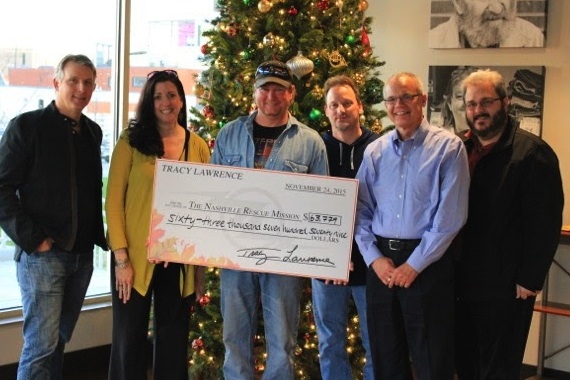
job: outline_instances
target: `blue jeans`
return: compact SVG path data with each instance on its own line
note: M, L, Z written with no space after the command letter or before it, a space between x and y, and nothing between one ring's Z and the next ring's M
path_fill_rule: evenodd
M294 369L294 350L296 346L300 308L301 278L274 274L259 273L222 269L221 274L221 308L223 319L223 339L225 347L225 359L223 367L225 380L245 380L254 379L254 355L253 350L254 338L257 328L257 316L260 300L264 319L267 359L263 379L279 380L284 379L290 380L295 378Z
M363 380L370 380L374 379L366 316L366 285L357 286L327 285L322 280L312 279L312 294L314 315L317 332L319 347L321 376L324 380L337 379L349 380L353 378L351 367L346 349L347 345L347 335L349 304L350 297L353 297L358 312L362 344L365 350L366 363L363 369Z
M24 343L18 367L18 380L40 380L47 379L56 380L62 378L63 356L65 344L70 340L80 312L91 277L93 270L93 251L85 252L80 254L65 252L54 247L52 250L39 253L35 252L30 254L23 253L17 263L17 277L21 292L24 318L23 329Z

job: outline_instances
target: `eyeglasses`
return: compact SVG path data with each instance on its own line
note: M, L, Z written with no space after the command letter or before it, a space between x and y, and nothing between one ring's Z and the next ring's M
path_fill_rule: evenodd
M176 71L167 69L168 70L154 71L153 71L147 74L147 79L150 79L156 75L162 75L178 77L178 75Z
M405 104L409 104L417 97L423 95L421 94L404 94L404 95L397 97L392 96L387 98L384 100L386 105L395 105L398 100Z
M282 67L271 64L263 65L258 67L255 76L255 80L268 76L273 76L282 79L286 81L292 82L292 78L290 72L286 67Z
M466 109L471 110L475 110L479 104L482 108L487 108L491 106L494 102L498 100L502 100L501 96L496 98L486 98L480 101L481 102L470 101L465 103Z

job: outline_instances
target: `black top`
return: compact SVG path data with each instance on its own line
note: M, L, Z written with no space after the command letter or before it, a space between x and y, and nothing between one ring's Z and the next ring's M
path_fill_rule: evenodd
M475 298L513 298L516 283L532 291L541 289L558 245L564 200L562 184L558 160L553 150L539 137L521 129L516 121L509 116L509 122L496 145L475 166L471 177L468 220L461 233L462 248L459 260L456 290L464 296ZM473 149L473 141L462 134L468 153Z
M53 100L46 108L24 113L11 120L0 142L0 226L17 245L16 260L22 251L33 252L47 236L54 238L56 247L71 252L76 246L86 247L95 244L106 249L102 213L102 171L100 149L102 134L100 126L85 116L81 116L81 135L78 142L74 142L73 129L68 119L59 112ZM81 232L81 242L77 242L79 224L84 222L90 225L88 232Z

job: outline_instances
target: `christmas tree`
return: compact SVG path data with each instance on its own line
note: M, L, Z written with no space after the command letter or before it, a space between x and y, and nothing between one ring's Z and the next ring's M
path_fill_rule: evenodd
M189 372L190 378L194 380L217 380L223 378L222 371L224 352L222 337L222 323L220 307L219 276L219 268L208 268L206 275L206 284L207 292L192 309L189 342L190 347ZM310 279L305 279L302 300L302 308L296 348L295 352L296 358L295 363L297 379L310 380L321 379L318 358L318 343L312 308ZM352 366L354 379L363 379L362 370L365 358L360 338L360 328L358 316L354 305L351 305L348 327L348 345L347 349ZM258 333L255 337L255 353L256 359L255 368L260 378L265 366L265 352L263 332L263 320L260 318L258 325Z
M252 112L255 107L252 99L255 71L258 65L267 60L276 59L286 63L293 73L297 95L291 111L296 118L320 133L330 126L322 111L324 106L323 84L329 77L340 74L350 76L357 83L363 101L365 120L363 125L383 133L381 121L386 112L372 107L382 101L383 82L379 78L378 68L385 64L373 55L368 36L372 19L364 15L369 3L365 0L217 0L219 17L211 21L213 28L203 33L210 41L200 47L207 69L203 71L193 90L199 101L199 106L191 109L191 122L195 130L213 147L218 131L229 121ZM207 294L201 298L193 309L191 320L189 372L190 378L204 380L222 378L222 367L224 355L221 314L219 304L219 269L213 268L207 271ZM320 379L317 336L313 318L310 281L306 278L302 298L301 315L295 364L298 379ZM353 306L349 321L348 350L355 379L361 379L364 356L360 338L358 317ZM261 377L265 363L265 352L262 320L260 319L255 340L256 369Z
M219 17L211 21L213 28L203 33L210 41L201 46L202 59L208 67L201 75L194 88L194 93L199 99L199 106L191 109L191 122L199 134L213 146L218 131L226 123L240 116L249 114L255 107L252 100L255 71L258 65L267 60L276 59L287 63L295 77L296 99L291 109L292 114L302 122L318 131L324 131L328 126L328 121L322 111L324 103L323 85L327 78L340 74L348 75L357 82L364 106L365 125L377 131L382 129L381 119L385 116L384 111L374 109L373 105L382 102L383 83L379 78L376 69L385 64L373 55L368 35L372 18L364 16L369 4L364 0L229 0L218 0Z

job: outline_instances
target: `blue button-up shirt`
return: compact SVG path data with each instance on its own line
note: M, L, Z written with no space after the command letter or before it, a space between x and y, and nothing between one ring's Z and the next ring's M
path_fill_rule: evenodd
M291 115L289 115L287 126L275 142L265 165L265 169L272 170L323 175L328 175L328 164L325 145L319 134L314 130L303 124ZM253 138L253 122L257 111L248 116L240 117L227 124L219 131L215 143L214 151L211 158L211 163L221 165L254 168L255 146Z
M461 140L456 136L440 128L430 126L425 118L410 140L401 141L395 129L367 146L362 164L356 177L359 181L359 190L355 234L355 238L367 265L384 255L376 244L376 235L388 238L401 239L421 239L421 243L412 253L407 262L418 272L422 272L427 266L440 259L466 221L467 215L469 183L469 174L466 150Z

